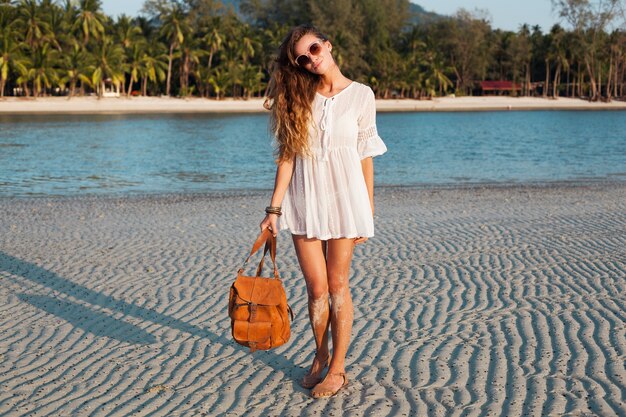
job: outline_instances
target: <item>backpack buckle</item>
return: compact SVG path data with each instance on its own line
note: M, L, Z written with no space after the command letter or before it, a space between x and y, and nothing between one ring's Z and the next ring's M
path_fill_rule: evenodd
M250 317L249 322L252 323L256 322L257 314L257 304L253 303L248 303L249 308L250 312Z

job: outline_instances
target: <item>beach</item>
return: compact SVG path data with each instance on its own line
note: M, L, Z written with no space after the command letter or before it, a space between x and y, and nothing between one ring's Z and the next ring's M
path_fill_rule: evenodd
M530 185L477 185L458 187L376 187L376 236L355 249L351 281L355 320L347 363L350 386L332 399L314 400L296 382L307 370L315 352L306 309L306 291L288 232L278 235L278 266L294 313L291 341L276 350L251 353L233 342L226 310L228 290L255 237L271 191L154 195L118 197L1 198L0 208L0 416L314 416L626 416L626 184L605 182L561 183Z
M136 97L98 98L93 96L68 98L64 97L24 98L9 97L0 99L0 114L118 114L141 113L234 113L267 112L263 107L263 99L255 98L246 100L240 99L225 99L221 100L197 98L145 97ZM429 100L394 99L377 100L377 111L384 112L420 111L498 111L521 110L626 110L626 101L594 102L573 98L548 99L532 97L478 96L476 97L446 97Z

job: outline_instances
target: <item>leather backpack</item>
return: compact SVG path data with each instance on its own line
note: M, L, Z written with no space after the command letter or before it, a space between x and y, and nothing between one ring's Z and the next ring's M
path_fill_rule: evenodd
M285 290L279 277L276 261L276 239L269 230L265 229L259 236L243 265L238 271L237 277L230 289L228 311L231 322L231 329L234 340L241 345L249 347L251 352L258 350L268 350L282 345L290 339L290 316L293 321L293 313L287 302ZM244 269L251 256L261 248L265 243L265 248L255 276L244 276ZM265 256L269 250L274 270L274 278L261 277Z

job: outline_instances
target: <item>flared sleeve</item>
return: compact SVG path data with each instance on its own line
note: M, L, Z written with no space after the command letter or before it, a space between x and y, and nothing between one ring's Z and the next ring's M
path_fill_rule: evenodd
M365 99L362 103L362 110L358 122L359 131L358 136L357 147L360 159L377 156L384 154L387 150L386 146L378 134L376 123L376 114L375 97L372 89L368 87Z

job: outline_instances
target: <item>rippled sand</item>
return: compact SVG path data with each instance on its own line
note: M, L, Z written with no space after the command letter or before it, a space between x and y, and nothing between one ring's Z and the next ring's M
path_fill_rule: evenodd
M353 339L347 364L351 382L347 390L331 400L314 400L296 383L309 366L314 350L307 319L305 290L288 233L279 234L279 265L296 318L290 343L274 351L251 354L231 341L226 310L228 288L255 236L270 192L238 195L0 200L0 415L21 416L187 416L244 415L263 416L617 416L626 415L626 184L557 185L455 189L377 188L376 237L356 249L351 280L356 309Z

